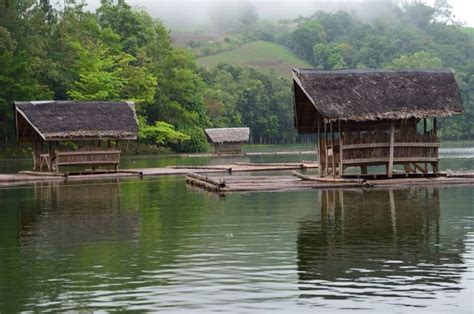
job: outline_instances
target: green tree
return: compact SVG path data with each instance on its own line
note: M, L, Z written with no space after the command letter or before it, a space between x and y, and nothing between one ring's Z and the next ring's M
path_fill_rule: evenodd
M77 58L73 66L78 74L78 78L73 84L73 88L67 92L71 98L77 100L119 100L121 91L125 81L122 76L122 65L134 59L122 54L119 58L111 56L108 49L102 44L95 45L91 43L84 47L78 42L72 43L73 49L77 51Z
M421 51L415 53L411 55L403 55L391 61L385 68L398 70L422 68L427 69L438 69L443 67L441 59L425 51Z
M151 144L162 146L168 146L172 144L176 144L180 143L184 141L190 140L190 136L181 132L175 130L174 126L170 124L163 121L157 121L152 125L148 125L143 118L139 118L139 137L141 141L145 141Z

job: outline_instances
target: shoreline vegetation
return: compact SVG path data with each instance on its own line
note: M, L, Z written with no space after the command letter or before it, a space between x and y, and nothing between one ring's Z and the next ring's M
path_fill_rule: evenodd
M97 10L90 12L81 4L71 0L59 7L51 0L0 1L0 130L0 158L25 156L31 152L22 146L15 146L15 125L12 102L50 99L65 100L127 100L135 102L140 128L138 153L195 153L209 151L204 128L250 127L252 144L310 143L312 138L297 135L293 123L294 112L290 76L286 72L290 67L305 66L325 70L376 68L398 70L421 68L428 69L453 68L465 108L465 114L439 120L439 134L442 139L461 140L474 138L474 32L452 16L449 3L441 0L431 7L418 1L400 3L395 1L386 16L368 21L348 12L308 12L308 16L269 21L260 19L255 7L248 2L244 10L236 10L236 15L223 18L218 13L211 19L219 33L214 41L199 35L189 37L179 45L173 41L170 29L143 9L133 7L125 1L102 0Z

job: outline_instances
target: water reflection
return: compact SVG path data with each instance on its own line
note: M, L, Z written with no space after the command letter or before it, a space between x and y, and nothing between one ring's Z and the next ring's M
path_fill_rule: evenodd
M297 243L300 298L343 299L354 301L367 298L374 302L389 298L408 306L425 306L428 304L412 300L434 298L439 291L458 291L460 279L464 270L462 255L464 249L463 236L451 238L445 241L440 241L440 197L438 189L422 188L423 189L352 191L320 191L320 216L316 215L300 220Z
M65 244L70 245L81 243L94 242L101 235L107 236L107 240L124 240L137 239L140 225L140 213L138 208L123 208L120 183L99 183L92 186L87 183L73 182L66 184L55 182L47 182L45 183L35 183L34 188L34 206L28 203L20 203L18 227L18 238L21 245L26 245L46 243L57 245Z

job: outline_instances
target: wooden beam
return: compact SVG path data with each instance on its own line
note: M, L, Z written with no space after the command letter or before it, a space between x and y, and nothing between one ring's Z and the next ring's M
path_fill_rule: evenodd
M323 120L324 124L325 142L325 160L324 165L325 171L325 175L328 175L328 145L327 128L327 124L325 120Z
M318 115L317 128L317 147L318 161L319 165L318 170L319 176L322 177L323 175L323 173L321 167L321 139L320 120L321 120L319 116Z
M16 127L15 131L16 135L17 143L19 143L19 134L18 119L18 114L15 106L15 127Z
M344 165L363 165L386 164L389 162L389 158L364 158L362 159L344 159ZM428 157L393 157L393 163L395 164L412 163L416 162L420 163L427 162L436 162L440 160L438 158Z
M339 165L339 175L343 176L344 175L343 158L343 133L341 127L341 123L340 119L338 119L339 137L339 152L340 156Z
M356 144L344 145L344 149L347 150L356 149L377 148L390 147L390 143L365 143L363 144ZM398 143L394 143L394 147L433 147L435 148L440 147L440 143L428 142L396 142Z
M413 163L414 167L424 174L428 173L427 172L426 169L423 168L416 163Z
M334 178L336 176L335 161L335 154L334 139L334 135L332 121L330 123L331 139L331 143L332 157L331 155L332 163L332 172Z
M393 175L393 171L394 155L394 135L395 131L394 127L394 123L392 121L390 129L390 141L389 158L387 175L390 179Z

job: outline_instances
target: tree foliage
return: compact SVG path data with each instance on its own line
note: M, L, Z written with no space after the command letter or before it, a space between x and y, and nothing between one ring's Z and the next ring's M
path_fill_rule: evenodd
M143 118L139 118L139 136L140 140L147 142L154 145L163 146L168 146L172 144L178 144L191 139L188 135L181 132L175 130L174 126L170 124L163 121L157 121L152 125L147 124Z
M208 148L203 129L210 126L219 127L249 126L254 143L291 143L297 138L293 124L291 81L272 72L224 64L212 69L199 69L193 59L193 51L179 49L172 46L169 32L161 22L153 19L146 11L133 8L123 0L102 0L96 12L87 11L79 1L67 1L65 6L57 7L52 0L34 0L14 1L0 0L0 146L9 143L14 136L14 121L11 107L13 100L58 99L101 100L135 100L143 139L148 142L168 146L181 151L202 151ZM333 13L317 12L310 16L275 22L259 22L255 7L249 2L230 4L217 4L210 14L215 25L228 33L224 42L216 44L192 43L189 47L194 50L194 55L210 54L230 49L252 40L272 41L287 47L304 60L321 69L366 68L382 68L397 69L449 67L454 69L466 110L465 115L446 119L440 122L441 134L447 138L471 137L474 130L474 40L472 28L461 26L452 15L449 0L436 0L433 6L428 6L419 1L407 2L393 8L392 17L367 23L348 13L340 12ZM224 5L235 5L234 9L221 14Z

